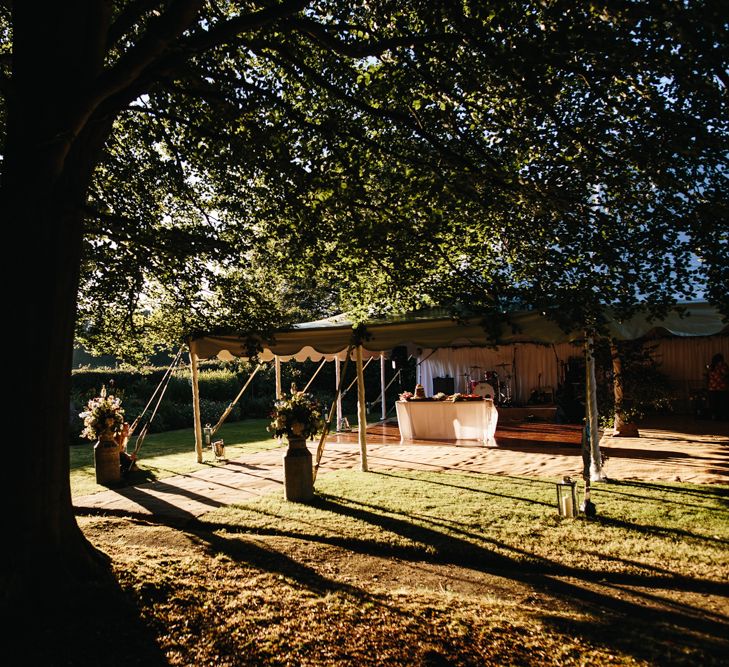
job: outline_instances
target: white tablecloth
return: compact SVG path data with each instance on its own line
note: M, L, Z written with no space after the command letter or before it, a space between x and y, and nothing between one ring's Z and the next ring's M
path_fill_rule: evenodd
M498 417L498 412L492 400L480 401L397 401L396 408L401 441L417 439L434 440L478 440L489 446L497 445L494 438Z

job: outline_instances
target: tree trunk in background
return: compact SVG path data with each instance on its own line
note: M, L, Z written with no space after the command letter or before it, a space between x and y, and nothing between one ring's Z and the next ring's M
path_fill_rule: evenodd
M624 400L623 377L622 361L617 344L614 341L611 345L611 352L613 376L614 406L615 411L613 436L622 437L638 437L639 433L636 425L626 419L624 409Z
M602 467L602 456L599 444L599 418L596 394L595 361L594 352L594 339L588 335L585 342L586 372L586 414L590 437L586 445L589 449L589 478L594 481L599 481L605 478Z

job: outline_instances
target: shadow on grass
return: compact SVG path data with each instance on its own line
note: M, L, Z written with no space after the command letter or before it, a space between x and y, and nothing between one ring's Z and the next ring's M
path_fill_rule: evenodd
M71 588L66 582L58 582L44 589L41 595L30 596L26 610L19 606L14 608L6 619L3 613L3 647L6 665L96 667L161 667L169 664L156 639L156 632L143 621L141 610L136 600L122 589L117 581L110 577L108 581L78 583Z
M590 615L591 621L583 623L568 622L573 631L578 630L586 642L611 648L619 643L621 649L639 659L651 660L658 656L666 656L666 646L679 645L702 651L708 665L715 656L718 660L728 648L726 638L729 628L726 617L718 614L706 614L701 608L686 604L661 603L662 610L646 614L646 600L660 603L661 597L644 590L679 590L697 593L727 594L729 587L715 581L694 579L675 575L667 571L655 575L593 571L559 564L544 558L536 558L527 551L485 538L481 535L431 520L429 526L415 523L411 517L386 508L332 496L319 496L313 504L321 510L347 516L407 539L412 545L381 544L373 540L271 529L256 532L274 536L315 542L370 556L408 561L421 565L452 565L516 581L546 595L578 612ZM338 590L362 599L372 597L358 588L324 577L312 568L280 553L221 537L211 531L246 531L232 525L202 523L193 530L196 536L207 541L213 551L222 552L235 559L290 578L318 593ZM557 616L548 616L541 619L562 631L564 621ZM496 547L513 552L513 556L495 553ZM621 586L639 587L627 592Z
M632 480L628 481L616 480L610 480L609 486L626 487L632 487L660 491L670 493L677 492L702 498L708 498L729 499L729 484L704 485L690 489L678 488L662 484ZM597 487L602 489L602 484Z
M575 565L565 565L533 555L529 551L491 539L461 523L421 515L414 516L383 506L331 495L319 495L312 504L318 510L348 517L406 540L406 544L381 543L373 539L312 531L301 531L272 528L251 530L231 523L190 520L183 529L207 547L212 555L223 554L235 561L282 577L319 595L338 593L357 601L378 605L406 620L413 613L390 595L371 593L356 585L322 574L315 561L305 561L259 541L247 540L231 534L251 532L289 540L318 543L324 546L378 558L409 562L416 568L456 566L474 574L474 578L489 576L503 578L551 599L550 608L572 610L570 617L543 608L529 613L538 614L541 622L555 631L578 637L587 645L599 646L657 664L721 664L728 649L729 624L725 615L704 612L701 606L672 600L661 595L661 590L722 595L729 593L729 586L720 582L683 577L656 567L651 575L642 564L625 563L642 569L643 573L597 572Z
M483 489L438 481L432 479L424 480L421 478L415 478L405 474L401 474L379 471L373 474L385 477L422 482L424 481L429 484L473 492L489 496L505 498L522 502L550 507L553 507L552 503L548 503L543 501L505 494L488 491Z
M657 504L669 503L684 507L689 507L714 512L726 513L726 507L712 507L706 504L688 503L675 500L669 497L659 497L619 490L621 488L637 487L637 490L646 489L661 491L667 494L678 493L670 487L662 487L654 485L650 487L635 483L616 480L612 480L596 484L591 488L596 497L603 494L620 496L637 499L643 502L649 502ZM679 494L692 496L700 500L711 501L718 501L723 505L729 505L729 494L713 493L703 494L681 489Z

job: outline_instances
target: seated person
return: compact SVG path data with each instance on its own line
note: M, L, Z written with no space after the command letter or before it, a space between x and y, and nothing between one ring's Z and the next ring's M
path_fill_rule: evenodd
M121 430L116 439L117 445L119 446L120 462L122 476L128 476L129 472L138 469L136 465L136 458L133 454L131 455L126 451L129 438L130 425L126 421L123 425Z

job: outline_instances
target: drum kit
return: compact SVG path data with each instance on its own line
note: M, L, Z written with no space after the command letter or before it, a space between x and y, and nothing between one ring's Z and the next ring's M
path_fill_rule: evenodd
M509 406L512 401L511 379L512 375L505 370L512 368L509 363L496 364L496 368L502 368L501 374L494 370L485 371L479 366L472 366L462 374L464 388L463 393L483 396L492 398L496 406Z

